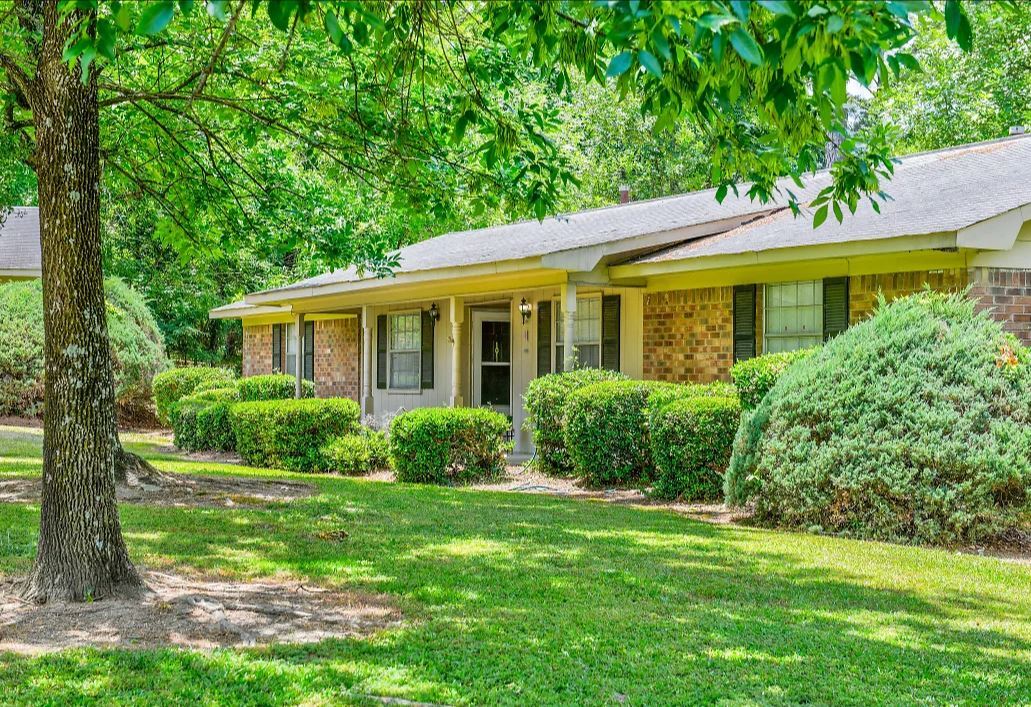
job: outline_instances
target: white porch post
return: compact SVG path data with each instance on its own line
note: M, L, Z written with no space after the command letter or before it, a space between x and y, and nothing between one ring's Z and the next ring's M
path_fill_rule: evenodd
M296 375L295 390L295 398L301 399L303 388L303 368L304 354L303 350L304 342L305 315L299 312L296 316L296 336L295 359L295 371Z
M574 345L575 322L577 309L577 286L575 282L568 282L561 285L560 292L561 304L564 327L563 332L563 371L570 371L575 368L576 360Z
M451 387L450 406L455 407L460 407L464 405L462 378L461 356L462 348L462 335L464 320L464 303L461 298L451 297L449 301L449 313L451 324L451 337L452 341L451 352L452 359L451 364Z
M361 372L362 406L363 413L367 415L374 414L372 379L372 361L373 329L368 306L363 306L361 311L362 325L362 363Z

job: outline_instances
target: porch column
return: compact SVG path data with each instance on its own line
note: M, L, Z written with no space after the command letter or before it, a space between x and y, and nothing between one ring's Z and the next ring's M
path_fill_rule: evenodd
M303 350L304 342L305 316L303 312L296 315L296 335L295 358L295 371L296 375L295 388L295 398L299 399L302 397L303 385L303 370L304 354Z
M373 358L372 349L373 329L368 306L363 306L361 311L362 325L362 353L361 376L361 403L363 414L368 415L373 414L372 362Z
M462 350L462 336L464 320L464 302L461 298L451 297L449 301L449 312L451 323L451 354L452 358L451 375L451 387L450 406L455 407L460 407L464 405L462 378L461 356Z
M563 371L570 371L574 369L576 364L576 357L573 344L574 340L575 323L577 308L577 286L575 282L567 282L560 287L561 306L564 326L563 330Z

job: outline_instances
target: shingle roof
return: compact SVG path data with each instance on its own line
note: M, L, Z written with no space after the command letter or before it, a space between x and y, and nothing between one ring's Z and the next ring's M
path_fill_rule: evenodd
M41 267L41 255L38 208L34 207L14 207L4 218L0 228L0 271L27 271L33 274L38 273Z
M728 219L754 216L755 220L730 231L685 242L629 261L647 263L691 257L954 231L1031 202L1031 137L1020 136L903 157L895 169L895 175L884 187L893 200L881 205L880 216L864 200L855 215L847 214L841 225L832 217L814 230L810 212L794 219L783 197L767 205L748 199L745 186L719 204L712 189L561 215L540 221L532 220L474 230L449 233L400 249L398 274L529 258L683 229ZM360 277L353 267L313 277L270 292L371 279ZM826 170L809 176L802 190L785 178L779 185L794 192L801 202L809 201L832 180ZM628 243L628 257L635 247Z
M1011 210L1031 203L1031 140L1020 136L903 158L885 189L893 199L880 204L880 215L864 200L854 215L847 214L840 225L832 215L820 228L813 229L811 209L803 209L803 214L796 218L786 209L723 233L685 242L630 261L634 263L652 263L714 255L726 255L800 246L809 246L907 236L954 232Z

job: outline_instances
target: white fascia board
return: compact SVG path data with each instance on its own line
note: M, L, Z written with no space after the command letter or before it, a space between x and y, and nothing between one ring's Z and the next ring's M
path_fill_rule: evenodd
M957 236L957 243L958 247L1001 251L1011 249L1016 241L1018 235L1025 224L1031 220L1031 204L1026 204L988 219L978 222L959 230Z
M25 279L34 279L41 278L42 274L40 269L0 269L0 278Z
M288 307L274 306L227 306L217 308L209 311L209 319L239 319L259 316L289 314L292 310Z

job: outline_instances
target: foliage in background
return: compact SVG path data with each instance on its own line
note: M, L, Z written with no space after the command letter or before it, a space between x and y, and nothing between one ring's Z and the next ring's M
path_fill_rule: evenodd
M355 401L339 398L300 399L241 402L232 406L231 419L236 441L236 450L247 463L256 466L272 467L294 471L313 472L325 470L321 449L332 439L359 431L360 409Z
M44 332L41 282L37 281L0 284L0 411L0 415L39 415L42 410L44 377L43 352ZM105 282L106 310L115 380L116 403L122 418L136 419L145 414L150 402L152 379L168 365L160 332L143 298L118 278L107 278Z
M511 427L507 416L485 408L420 408L398 415L391 423L389 440L391 461L398 481L454 485L498 477L504 472L507 454L511 445L506 440Z
M820 351L789 368L756 410L742 441L755 440L754 448L735 451L752 459L753 469L738 469L736 485L751 490L760 520L794 528L814 528L858 537L905 542L942 543L980 541L1018 522L1031 497L1031 354L967 297L927 291L887 304L882 300L875 315L828 342Z

